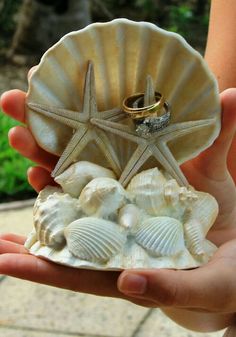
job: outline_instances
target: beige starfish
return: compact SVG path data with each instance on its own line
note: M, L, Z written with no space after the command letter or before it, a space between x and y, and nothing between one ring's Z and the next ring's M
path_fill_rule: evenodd
M28 103L28 107L32 110L45 116L53 119L72 128L74 130L73 135L62 154L55 168L52 173L53 178L54 177L62 173L78 156L87 145L89 142L94 141L102 151L114 172L119 176L121 173L121 169L119 159L111 144L111 143L105 132L98 128L93 124L90 123L91 118L95 118L97 120L104 120L108 119L111 121L117 121L124 118L124 114L118 107L110 110L98 112L97 107L96 100L95 85L94 70L92 62L89 62L85 80L84 91L83 106L81 112L68 110L56 107L47 106L33 103Z
M138 146L128 162L121 175L119 181L125 186L138 171L143 164L153 155L156 159L169 174L182 186L188 186L188 183L177 162L168 147L168 142L193 132L193 131L207 127L215 122L215 119L211 119L174 123L170 124L165 128L150 135L138 135L134 127L132 128L126 125L107 120L106 121L102 121L97 118L92 118L90 122L103 130L110 132L130 141L135 142ZM154 91L152 80L148 76L144 100L144 104L152 104L154 99L155 89Z

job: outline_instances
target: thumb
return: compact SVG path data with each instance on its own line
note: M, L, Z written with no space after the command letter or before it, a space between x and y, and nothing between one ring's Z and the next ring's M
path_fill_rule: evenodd
M157 307L163 307L167 306L171 307L192 308L201 309L214 312L227 310L230 309L233 298L231 290L231 286L227 284L229 279L232 283L232 278L231 273L227 279L227 267L222 273L216 263L211 266L186 271L182 270L152 269L154 270L126 270L119 276L118 283L118 289L123 293L128 296L155 302Z

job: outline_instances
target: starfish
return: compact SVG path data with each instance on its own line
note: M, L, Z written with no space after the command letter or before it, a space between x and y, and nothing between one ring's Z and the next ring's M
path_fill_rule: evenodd
M87 69L84 87L84 94L82 112L75 111L33 103L28 103L28 107L35 112L42 114L72 128L73 130L73 134L69 142L63 152L52 173L52 177L55 177L63 172L78 156L87 145L89 142L94 141L102 151L108 162L115 173L119 176L121 173L121 169L119 159L111 144L111 143L105 132L90 123L91 119L102 120L118 121L124 117L124 113L119 108L98 112L96 102L95 83L94 68L92 62L90 61Z
M137 134L134 126L130 127L126 125L107 120L106 121L102 121L97 118L92 118L91 123L104 130L117 135L129 141L137 143L137 147L127 164L122 173L119 180L125 187L130 180L138 171L143 164L153 155L156 159L169 174L182 186L187 186L189 185L187 180L180 168L179 165L168 147L168 142L171 141L202 128L207 127L215 122L214 118L210 119L175 123L170 124L160 131L158 131L150 135L141 134L141 135ZM152 79L148 75L144 101L146 105L154 103L155 91L153 87Z

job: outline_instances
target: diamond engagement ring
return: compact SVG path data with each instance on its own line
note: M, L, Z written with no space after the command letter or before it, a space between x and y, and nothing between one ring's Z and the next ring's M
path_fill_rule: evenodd
M131 96L127 98L123 101L123 110L134 120L136 127L136 131L139 135L144 136L149 136L154 133L164 128L169 124L171 116L169 103L165 102L163 95L158 92L155 92L155 98L156 102L150 105L144 106L144 93L138 93Z

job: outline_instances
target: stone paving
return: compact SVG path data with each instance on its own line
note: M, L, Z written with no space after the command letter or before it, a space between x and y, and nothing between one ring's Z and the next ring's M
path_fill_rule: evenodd
M98 297L93 295L82 294L34 283L0 275L0 337L67 337L71 336L78 337L221 337L224 332L204 333L197 333L186 330L180 327L164 316L160 310L143 308L122 300ZM20 234L28 234L32 227L32 207L16 209L14 210L0 211L0 233L12 232Z

